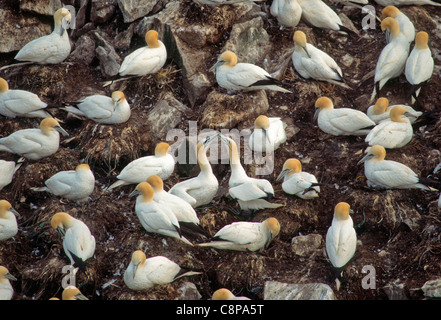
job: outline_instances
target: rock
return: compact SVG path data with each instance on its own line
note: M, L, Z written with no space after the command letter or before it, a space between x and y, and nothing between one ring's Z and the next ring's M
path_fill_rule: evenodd
M264 300L335 300L334 292L329 285L320 283L298 284L293 284L285 283L274 281L266 281L264 285Z
M119 69L122 61L111 44L100 35L96 30L94 33L97 45L98 45L95 50L96 55L100 62L101 72L103 76L108 77L112 77L118 74Z
M44 15L53 16L56 10L57 10L63 6L60 0L20 0L20 10L26 11L30 12Z
M309 234L307 235L294 237L291 242L291 248L293 252L297 255L305 257L310 255L315 251L320 248L320 247L322 243L322 236L319 234Z
M158 0L117 0L120 9L123 15L124 23L132 22L140 18L145 16L150 13L150 12L156 4Z
M383 287L383 289L387 296L389 300L408 300L405 284L401 283L398 283L394 282Z
M190 282L186 282L178 289L181 293L182 292L180 296L175 299L176 300L200 300L202 296L201 295L194 284Z
M88 6L89 0L81 0L80 2L80 6L77 12L76 13L76 18L75 16L76 22L75 20L76 29L80 29L81 28L85 25L86 21L86 17L88 12ZM77 33L75 32L74 32L75 34Z
M437 278L439 279L428 280L430 281L425 282L421 289L423 292L426 298L438 299L441 298L441 278Z
M68 58L68 62L69 61L81 62L87 65L90 65L95 57L95 42L94 38L91 34L87 33L79 38L75 44L75 48L72 52Z
M128 49L131 43L131 40L134 33L135 28L135 24L130 24L130 26L125 31L121 32L118 33L113 41L113 45L116 50L123 50Z
M90 13L90 19L93 23L98 24L103 23L107 21L112 17L114 13L116 8L117 2L116 0L92 0L92 3Z
M218 92L214 90L208 94L207 98L201 107L203 111L201 117L201 125L206 128L217 129L229 129L234 128L237 124L249 119L255 119L258 115L263 114L269 109L269 105L266 93L264 90L254 91L256 92L240 93L233 95Z

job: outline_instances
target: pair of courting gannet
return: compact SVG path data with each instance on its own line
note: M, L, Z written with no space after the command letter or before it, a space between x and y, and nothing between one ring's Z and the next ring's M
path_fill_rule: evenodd
M377 99L374 105L369 106L366 112L370 119L377 124L384 120L390 119L390 110L397 105L389 105L389 98L381 97ZM410 106L404 105L403 106L407 111L409 118L410 123L414 123L424 112L417 111Z

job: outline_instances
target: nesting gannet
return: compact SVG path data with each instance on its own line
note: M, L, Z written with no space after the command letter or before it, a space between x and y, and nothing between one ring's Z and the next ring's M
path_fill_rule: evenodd
M27 61L42 64L57 64L63 62L68 56L70 54L71 48L69 37L66 28L66 21L68 25L71 20L71 16L70 11L66 8L59 8L54 14L54 31L50 34L33 40L28 43L21 49L19 51L15 57L16 60L23 61Z
M35 117L46 118L51 116L48 112L44 110L47 106L47 104L40 100L40 98L35 94L31 92L23 90L13 89L9 89L8 82L4 79L0 77L0 114L4 116L12 118L19 117Z
M62 293L62 300L88 300L88 298L82 294L80 290L76 287L71 285L65 288Z
M216 69L216 79L219 86L230 91L235 91L240 90L249 91L262 89L273 90L288 93L292 92L279 86L281 82L272 77L267 71L256 65L248 63L238 63L236 54L228 50L219 55L217 62L210 68L210 71Z
M94 256L95 248L96 244L95 239L87 225L82 221L73 217L67 213L63 212L57 212L51 219L51 226L59 233L63 240L62 244L65 253L69 259L72 266L77 267L81 270L85 270L86 266L86 261Z
M365 135L369 133L371 129L375 124L366 114L359 110L348 108L339 108L335 109L332 101L327 97L321 97L316 100L315 107L316 109L314 117L314 121L317 120L319 128L326 133L337 136L344 135Z
M302 13L302 9L297 0L274 0L271 5L270 12L273 16L277 18L278 22L281 27L281 29L285 27L296 27L300 21Z
M212 300L251 300L250 298L243 296L238 296L234 295L231 291L225 288L222 288L215 291L212 296Z
M181 230L184 234L186 233L198 235L198 234L205 235L205 231L201 228L199 219L195 210L189 203L177 196L167 192L163 188L163 182L161 178L156 175L152 175L146 180L152 187L154 191L153 200L161 206L168 207L176 217L179 223Z
M81 100L77 105L77 107L67 106L63 109L77 116L91 119L99 123L106 124L118 124L126 122L130 118L131 112L130 107L123 92L119 91L114 91L110 97L102 95L95 95L89 96Z
M95 177L88 164L80 164L76 166L75 170L61 171L55 174L45 181L45 187L30 188L33 190L41 192L43 191L48 192L60 197L80 203L88 201L90 195L94 191L95 183Z
M6 186L12 182L13 175L14 175L17 170L21 167L22 163L22 159L15 163L14 161L10 161L0 160L0 190L1 190Z
M0 266L0 300L11 300L13 296L14 292L14 290L9 280L16 281L17 279L11 274L9 272L7 268L3 266Z
M282 188L286 193L297 196L303 199L310 199L318 197L320 192L320 187L318 182L315 176L307 172L302 171L302 167L301 163L298 159L292 158L286 160L283 166L282 170L277 178L277 181L284 179L282 184Z
M250 148L254 151L261 152L271 152L277 149L282 144L286 141L287 138L285 129L287 125L278 117L269 117L261 115L255 119L254 124L254 129L252 133L249 138L249 144Z
M59 135L60 131L64 135L69 135L59 124L54 118L46 118L41 121L39 129L24 129L14 132L8 136L0 139L0 151L4 151L20 155L31 160L37 160L51 155L57 151L59 147L59 142L60 138Z
M413 128L408 118L408 114L405 107L398 105L392 108L390 112L390 119L382 121L373 128L366 137L365 140L370 146L377 145L377 144L390 149L403 147L410 142L413 136Z
M396 6L405 6L416 5L421 6L426 5L441 6L441 3L436 2L431 0L375 0L376 3L383 6L393 5Z
M133 52L124 58L119 70L119 74L122 76L128 75L141 76L157 72L162 68L166 61L167 57L167 53L165 45L158 38L158 32L154 30L150 30L146 32L145 39L147 46L138 49Z
M349 203L341 202L335 206L333 219L331 225L328 230L326 236L326 251L329 259L337 274L341 273L342 269L351 259L355 254L357 243L357 237L355 229L353 227L353 221L350 215L351 211ZM337 291L339 290L340 284L339 276L335 278L337 285Z
M191 245L193 244L185 238L182 234L179 222L171 209L165 206L160 205L153 200L154 194L152 186L147 182L141 182L136 187L134 191L130 193L129 197L137 196L135 206L135 212L142 226L147 232L159 234L179 239L188 244Z
M405 75L408 82L410 83L411 87L410 93L412 97L412 104L416 101L422 86L425 83L430 79L433 73L434 67L434 62L431 51L428 45L428 35L425 31L421 31L416 34L415 41L415 45L406 61L405 70Z
M368 148L367 153L358 163L359 164L364 163L364 170L368 186L373 188L384 189L406 189L417 188L430 191L435 191L437 190L424 184L425 183L424 179L419 178L415 172L407 166L398 162L390 160L385 160L386 154L385 148L379 145L375 145Z
M386 6L382 11L381 18L391 17L396 20L400 28L401 33L408 39L409 43L413 42L415 37L415 28L411 20L402 12L398 8L394 6ZM388 29L386 32L386 39L387 43L390 42L390 37Z
M381 97L377 99L374 105L369 106L366 112L370 119L374 121L377 124L384 120L390 119L390 110L397 105L389 105L389 101L386 97ZM409 114L409 122L414 123L418 117L420 117L424 112L417 111L410 106L404 105L403 106Z
M206 154L206 150L212 139L218 135L209 137L202 142L199 142L197 146L197 161L200 168L200 173L195 177L175 184L168 192L179 197L186 201L194 208L206 205L210 203L216 195L218 191L219 185L218 179L216 177L213 173L211 165Z
M409 41L401 31L397 21L391 17L386 17L381 23L381 30L383 31L388 30L390 37L390 42L382 49L376 65L373 92L371 96L371 102L373 102L377 94L389 80L398 77L403 73L408 56L410 47Z
M15 236L18 231L18 227L16 218L17 212L11 205L7 200L0 200L0 241L6 240L11 238Z
M131 260L123 276L123 280L127 287L133 290L145 290L157 285L168 284L182 277L201 274L201 272L190 271L180 267L178 264L163 256L157 256L146 258L145 252L138 250L132 253Z
M229 193L232 198L237 200L240 206L241 210L247 211L258 210L268 208L277 208L283 206L282 204L269 203L267 200L271 200L274 196L274 190L271 184L268 180L248 177L240 162L239 154L236 143L231 138L221 135L222 142L228 146L231 172L229 180Z
M119 186L133 184L137 184L143 181L146 181L149 176L157 174L162 180L166 179L174 172L175 162L173 156L169 153L170 145L164 142L156 144L155 150L155 154L150 156L145 156L134 160L125 167L123 169L117 177L118 180L107 189L109 190Z
M263 250L267 248L272 240L280 233L280 224L276 218L271 217L261 222L246 222L244 221L234 222L225 226L218 231L210 242L202 243L198 244L199 246L212 247L225 250L248 251L253 251Z
M299 30L297 30L294 34L293 38L295 46L294 51L292 54L292 58L293 64L297 72L305 79L313 79L319 81L324 81L341 86L345 88L351 88L346 84L344 83L342 71L333 58L326 53L307 42L305 33Z

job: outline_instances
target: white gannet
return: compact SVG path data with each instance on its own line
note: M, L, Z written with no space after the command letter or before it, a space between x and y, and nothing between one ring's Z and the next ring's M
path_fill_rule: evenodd
M63 290L62 295L62 300L88 300L88 298L82 294L80 290L77 287L70 285Z
M404 164L390 160L385 160L386 154L385 148L379 145L375 145L368 148L367 153L358 163L359 164L364 163L364 172L367 179L367 183L369 187L381 189L406 189L417 188L429 191L437 191L437 190L424 184L425 183L424 179L420 179L414 171Z
M408 56L410 47L410 43L401 31L397 21L391 17L386 17L381 23L381 30L383 31L387 30L390 35L390 42L382 49L376 65L373 91L370 102L373 102L376 96L387 82L391 79L398 77L403 73Z
M250 222L244 221L234 222L225 226L218 231L210 242L197 244L200 246L211 247L224 250L248 251L252 252L267 249L270 243L280 232L280 224L276 218L271 217L261 222Z
M377 99L374 105L369 106L366 112L370 119L374 121L377 124L384 120L390 120L390 110L397 105L389 105L389 101L386 97L381 97ZM420 117L424 112L417 111L410 106L404 105L403 106L409 114L409 122L414 123L418 117Z
M179 197L170 193L166 192L163 187L163 182L161 178L156 175L152 175L146 180L152 187L154 191L153 200L161 206L167 207L176 217L179 223L182 233L187 234L201 235L205 235L205 231L201 228L199 219L196 212L192 206L187 202Z
M200 168L200 172L197 176L184 181L182 181L174 185L168 192L181 198L189 203L194 208L206 205L210 203L216 195L218 191L219 185L218 179L216 177L213 173L211 165L206 154L206 150L213 138L217 137L217 135L207 137L204 141L197 144L197 161Z
M277 208L283 206L282 204L271 203L267 201L272 199L274 196L274 190L271 184L268 180L248 177L240 162L238 150L236 143L231 138L221 135L221 139L224 144L226 144L229 150L229 157L231 172L229 180L229 193L232 198L237 200L240 206L241 210L246 211L258 210L268 208Z
M66 24L69 24L72 18L70 12L67 8L59 8L54 14L54 31L50 34L33 40L28 43L21 49L19 51L15 57L15 60L32 62L42 64L57 64L63 62L68 56L70 54L71 48L69 37L66 28Z
M144 252L140 250L136 250L132 254L131 260L123 275L124 282L129 289L140 291L148 289L156 285L168 284L182 277L201 274L201 272L190 271L180 267L178 264L163 256L156 256L147 258Z
M14 281L18 280L11 274L10 274L7 268L3 266L0 266L0 300L11 300L13 296L14 292L14 290L10 282L10 280Z
M44 110L47 106L47 104L40 100L40 98L35 94L31 92L23 90L13 89L9 89L8 82L4 79L0 77L0 114L6 117L14 118L17 117L35 117L46 118L51 116L48 112Z
M129 120L131 113L130 107L123 92L119 91L114 91L110 97L98 94L89 96L81 100L77 105L77 107L69 106L64 107L63 109L79 117L85 117L103 124L118 124L123 123Z
M141 182L136 187L134 191L130 193L129 197L137 196L135 206L135 212L142 226L147 232L154 233L176 238L192 246L193 244L182 235L180 224L171 209L157 203L153 200L154 194L152 186L147 182Z
M282 29L285 27L296 27L300 21L302 13L302 9L297 0L273 0L271 5L270 10L271 15L277 18L278 22Z
M1 190L6 186L12 182L13 175L14 175L16 171L20 168L24 159L20 159L16 164L14 161L10 161L0 160L0 190Z
M251 300L250 298L243 296L238 296L234 295L231 291L225 288L222 288L215 291L212 296L212 300Z
M431 0L375 0L376 3L383 6L393 5L396 6L409 6L414 5L421 6L426 5L441 6L441 3L436 2Z
M314 116L314 121L317 120L319 128L326 133L337 136L344 135L365 135L369 133L371 129L375 124L366 114L359 110L348 108L334 108L333 102L327 97L321 97L316 100L315 106L316 110Z
M18 214L17 212L11 205L7 200L0 200L0 241L6 240L11 238L15 236L18 231L18 227L16 217Z
M55 174L45 181L45 187L30 188L34 191L44 192L44 191L69 200L75 201L79 203L88 201L89 197L94 190L95 184L95 177L88 164L80 164L76 166L75 170L61 171Z
M319 81L324 81L341 86L345 88L350 89L348 85L344 83L342 70L338 65L335 60L326 53L307 42L305 33L299 30L297 30L294 34L293 38L295 46L292 55L292 60L296 71L305 79L313 79Z
M345 202L339 202L334 209L334 214L331 225L328 230L326 236L326 253L337 275L335 280L337 285L337 292L340 287L340 277L343 267L351 260L355 253L357 244L357 237L355 229L353 227L353 221L350 215L352 211L349 204Z
M136 159L131 162L125 167L123 169L117 177L118 180L109 187L108 190L124 185L135 184L146 181L149 176L157 174L162 180L165 180L173 173L175 165L175 161L172 155L168 152L170 148L169 143L161 142L156 145L154 155L146 156Z
M63 240L63 248L66 255L69 259L71 265L84 271L86 267L86 262L94 256L96 243L95 239L87 225L82 221L73 217L67 213L63 212L57 212L51 219L51 225L60 235Z
M405 107L396 104L390 111L390 120L384 120L375 126L366 137L365 140L370 146L377 144L390 149L403 147L410 142L413 136L413 128L408 118L408 114Z
M210 71L216 69L216 79L219 86L230 91L235 91L239 90L248 91L263 89L269 90L273 90L288 93L292 92L279 86L281 82L272 77L267 71L256 65L249 63L238 63L236 54L228 50L219 55L217 62L210 68Z
M54 118L45 118L40 123L40 129L35 128L18 130L6 137L0 138L0 151L4 151L20 155L31 160L37 160L51 155L58 151L60 138L59 135L60 131L63 135L67 136L68 134L59 124Z
M405 70L405 76L411 87L410 93L412 97L412 102L413 104L416 100L423 84L429 81L433 73L434 67L434 62L431 51L428 45L428 35L425 31L421 31L416 34L415 41L415 45L406 61Z
M155 73L161 69L165 63L167 58L167 53L165 45L158 38L158 32L154 30L150 30L146 32L145 39L147 46L138 49L133 52L124 58L119 70L119 74L123 76L127 75L132 76L141 76L153 73Z
M277 178L277 181L284 179L282 184L282 188L286 193L297 196L303 199L310 199L318 197L320 192L320 187L316 178L314 175L307 172L302 171L302 166L299 160L294 158L286 159L282 170Z
M409 43L413 42L415 37L415 28L411 20L402 12L398 8L394 6L388 6L382 9L381 18L391 17L396 20L400 28L401 33L408 39ZM390 35L388 30L386 30L386 42L389 43L390 41Z
M287 138L285 129L287 125L278 117L268 117L264 115L260 115L255 119L254 124L254 129L249 138L248 142L251 150L258 152L272 152L285 142Z

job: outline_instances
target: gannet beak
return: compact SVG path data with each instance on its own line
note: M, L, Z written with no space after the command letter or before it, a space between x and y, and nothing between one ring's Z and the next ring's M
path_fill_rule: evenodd
M69 134L60 126L55 126L55 129L60 132L63 136L69 136Z
M289 171L289 169L284 169L286 170L282 170L276 180L277 181L278 181L282 180Z
M117 100L113 100L113 112L115 112L115 111L120 100L121 99Z
M224 61L220 60L216 62L209 70L210 72L217 68L218 67L225 63Z
M89 300L88 298L81 293L77 293L75 296L76 299L79 300Z
M307 47L302 47L305 52L310 59L311 57L308 52L306 48Z
M19 213L13 208L12 207L8 210L11 211L15 216L20 217L21 217Z
M135 278L136 272L138 268L139 264L140 263L138 263L134 265L133 276L133 280Z
M317 108L315 111L313 119L313 121L316 121L320 112L320 108Z
M228 138L225 136L221 134L219 134L221 138L221 140L224 144L229 145L230 142Z
M64 229L62 227L58 226L56 229L58 233L59 233L61 237L64 237L65 233Z
M371 158L372 158L373 155L372 154L368 154L362 158L357 164L358 165L365 162L366 161Z
M135 189L135 190L130 193L129 196L129 197L133 197L139 195L140 194L138 190Z
M220 133L218 131L217 133L212 135L213 136L207 136L206 139L203 144L205 145L203 146L208 146L214 139L218 137Z
M5 275L3 276L8 279L13 281L17 281L17 278L16 278L12 275L9 273L8 273Z

